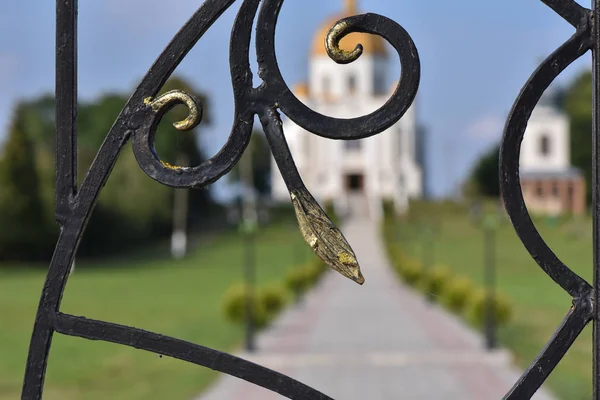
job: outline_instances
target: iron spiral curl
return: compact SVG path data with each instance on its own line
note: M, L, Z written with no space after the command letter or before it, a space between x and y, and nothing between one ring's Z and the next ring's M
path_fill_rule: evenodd
M189 110L188 118L175 126L180 130L191 129L201 122L202 105L185 93L176 90L157 98L157 94L178 65L204 34L236 0L206 0L174 37L148 71L112 126L79 188L75 187L75 163L66 163L57 158L57 215L61 230L39 303L30 345L22 394L22 400L41 400L52 337L56 333L125 345L180 359L240 378L292 399L330 399L325 395L289 377L229 354L191 343L134 328L61 313L60 303L79 243L101 191L125 144L132 139L135 156L142 170L157 182L176 188L200 188L216 181L232 169L240 159L250 140L254 119L258 115L294 203L303 234L315 252L335 269L359 283L363 280L352 249L303 184L287 146L278 110L310 132L332 139L357 139L375 135L397 122L408 109L416 96L420 75L419 57L415 45L406 31L392 20L376 14L367 14L346 18L334 25L326 49L335 61L354 61L340 56L337 46L342 37L352 32L365 32L382 36L397 50L402 66L401 77L397 88L390 98L379 110L362 117L346 120L327 117L310 109L295 97L281 76L274 49L275 29L283 0L242 0L231 34L229 55L235 107L232 127L228 140L218 153L198 166L178 167L162 162L154 149L155 130L163 115L175 104L184 104ZM57 104L57 154L71 161L77 159L76 136L74 126L76 111L76 48L77 0L57 0ZM258 88L253 88L249 57L253 23L259 11L256 43L260 76L263 82ZM315 228L330 227L327 234L314 239Z

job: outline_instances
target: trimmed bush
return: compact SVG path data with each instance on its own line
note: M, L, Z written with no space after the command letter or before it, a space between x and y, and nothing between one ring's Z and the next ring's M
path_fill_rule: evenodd
M468 316L472 323L480 327L484 325L485 323L488 293L485 289L478 289L473 295L469 302L469 312ZM498 325L503 325L509 322L509 321L512 316L512 308L508 299L502 293L496 293L494 302L495 320Z
M313 285L317 283L325 271L325 265L320 259L316 259L316 260L309 262L306 266L302 267L305 269L304 273L305 273L310 285Z
M401 264L400 273L407 284L413 286L417 286L423 278L423 269L419 263L413 262L409 262Z
M253 318L255 326L260 329L265 327L270 321L272 316L269 315L262 302L255 301L252 311Z
M286 285L289 290L293 292L297 296L301 294L308 288L310 284L309 280L310 278L306 272L306 268L295 268L289 271L286 275Z
M336 226L339 225L340 220L338 216L335 211L335 207L332 200L329 199L324 202L322 208L324 212L328 215L331 220Z
M321 274L320 270L311 265L306 265L308 266L303 267L303 273L305 274L305 278L307 281L307 288L317 283L319 279Z
M459 277L449 280L449 281L446 287L442 292L442 298L444 305L454 312L459 313L463 312L465 310L468 303L473 296L474 290L471 280L465 277Z
M226 292L223 303L223 309L226 316L231 322L241 324L245 322L246 301L250 295L250 292L245 284L235 284ZM263 328L268 322L268 317L267 312L262 302L258 301L255 295L252 304L252 315L254 323L257 328Z
M452 273L449 267L445 266L436 266L429 270L424 273L420 283L420 288L425 292L433 296L437 297L441 295L447 285L449 280L451 279Z
M397 265L401 263L403 256L402 251L400 246L396 244L393 244L389 245L387 250L393 264Z
M482 327L485 323L487 308L487 293L485 289L476 289L472 281L465 277L453 277L451 269L446 266L438 266L426 271L419 261L407 256L399 243L396 243L392 237L393 232L391 223L386 219L383 226L383 233L391 264L400 277L409 285L413 286L433 295L445 305L448 309L457 313L463 313L465 318L477 327ZM508 323L512 316L512 306L508 298L501 293L496 293L494 302L495 320L497 325L503 325Z
M322 274L327 271L329 267L325 264L323 260L317 257L313 257L315 258L310 262L311 266L320 272L320 274Z
M229 288L224 297L223 306L223 310L226 316L230 321L235 322L239 322L243 321L244 316L245 304L245 299L248 294L246 286L242 284L235 284Z
M404 273L404 269L408 267L408 264L414 263L414 261L404 257L399 247L397 247L391 251L395 252L397 253L390 253L391 257L391 263L394 268L399 275L403 278Z
M278 284L272 284L259 290L258 295L259 302L262 304L269 317L272 317L278 313L282 310L286 303L287 298L285 289L282 285Z

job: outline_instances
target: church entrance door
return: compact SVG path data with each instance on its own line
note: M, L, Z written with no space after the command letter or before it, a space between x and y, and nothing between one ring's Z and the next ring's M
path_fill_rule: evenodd
M362 174L350 174L346 176L346 187L348 191L353 192L362 192L364 188L364 175Z

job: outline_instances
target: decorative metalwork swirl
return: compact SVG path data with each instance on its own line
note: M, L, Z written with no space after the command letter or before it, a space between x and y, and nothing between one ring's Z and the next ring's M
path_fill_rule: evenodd
M174 166L161 161L154 148L156 129L163 115L176 104L185 104L189 110L189 118L175 125L180 130L191 129L201 121L202 105L186 93L175 91L156 97L162 86L194 45L235 0L206 0L175 36L146 74L110 130L78 191L74 186L74 164L58 159L57 190L60 200L56 210L61 230L40 300L31 341L22 395L22 399L32 400L41 398L51 340L54 332L95 340L101 340L139 348L201 365L254 383L289 398L300 399L329 399L325 395L293 379L234 356L191 343L133 328L61 313L60 302L79 243L102 188L106 182L121 150L131 137L138 165L152 178L165 185L180 188L199 188L214 182L231 170L241 157L250 140L255 114L259 117L275 159L289 190L303 236L316 253L334 269L358 283L364 281L351 247L305 187L296 168L285 139L278 109L303 128L321 136L334 139L356 139L372 136L390 127L408 110L416 95L420 74L419 58L413 41L401 26L383 16L368 14L346 18L336 23L327 37L326 49L334 61L341 63L351 62L360 56L360 49L347 55L338 48L339 40L351 32L365 32L382 36L397 50L402 66L401 78L394 93L380 109L368 115L347 120L324 116L308 108L293 95L279 72L274 45L276 23L284 0L242 0L232 31L230 45L230 66L235 106L231 133L223 148L209 160L192 167ZM76 2L57 0L57 58L57 67L61 73L57 82L57 98L61 118L57 118L59 151L65 160L76 160L75 136L73 128L75 75L76 52L75 48ZM256 43L260 76L264 82L258 87L253 88L249 57L252 29L260 5Z
M541 269L573 297L573 304L559 328L536 359L506 396L505 399L528 399L532 397L559 362L584 328L593 318L593 287L564 264L552 251L542 238L532 222L524 200L519 177L519 165L520 149L528 121L533 111L543 94L554 80L567 67L592 48L592 11L584 8L572 0L541 0L576 28L576 33L541 64L524 86L509 115L506 125L500 151L500 179L503 198L507 212L519 238Z

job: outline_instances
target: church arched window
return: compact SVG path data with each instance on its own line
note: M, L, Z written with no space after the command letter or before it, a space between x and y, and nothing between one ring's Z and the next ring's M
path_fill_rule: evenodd
M361 141L359 140L348 140L344 142L345 148L346 150L353 151L360 150L361 146Z
M542 156L547 156L550 154L551 150L551 143L550 139L548 135L545 134L541 136L540 141L540 152Z
M310 144L310 138L311 134L308 132L304 131L302 132L303 140L303 147L302 152L304 156L304 157L308 157L311 153Z
M553 182L552 189L552 193L554 197L559 197L560 193L559 186L558 182Z
M380 73L375 71L373 85L374 83L374 92L377 93L383 93L385 90L384 76Z
M330 80L329 76L324 76L322 80L322 90L323 94L327 96L328 95L330 94L331 85L330 84Z
M402 155L403 149L403 143L402 143L404 136L403 130L400 128L398 128L397 139L397 149L398 155Z
M356 90L357 83L356 80L356 76L352 74L348 76L348 88L350 93L354 93Z

